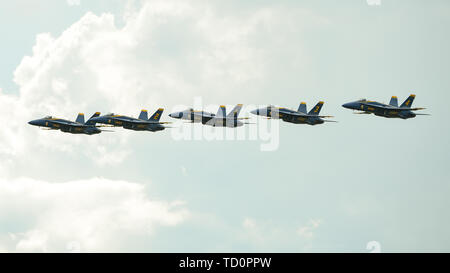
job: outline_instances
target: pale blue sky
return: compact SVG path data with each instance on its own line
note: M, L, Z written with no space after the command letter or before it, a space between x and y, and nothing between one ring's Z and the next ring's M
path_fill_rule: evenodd
M313 126L280 123L280 148L273 152L260 152L258 141L173 141L169 130L154 134L119 130L114 133L79 139L69 145L74 152L33 144L29 137L25 141L29 157L12 156L8 179L24 177L56 183L100 177L112 180L122 180L144 185L149 198L159 200L181 200L192 215L177 225L157 227L149 238L140 233L128 233L120 243L84 249L91 250L177 252L304 252L366 252L366 242L377 240L385 252L410 251L450 251L449 182L449 121L450 55L449 51L450 3L446 1L403 1L381 0L381 6L368 6L365 0L341 1L209 1L213 16L226 27L261 10L289 11L286 20L273 19L274 25L257 25L240 39L245 42L246 54L262 54L264 64L249 63L253 58L231 63L223 62L213 68L229 66L232 72L249 67L262 73L263 77L239 81L226 74L214 74L214 82L203 78L189 67L197 67L197 61L188 56L193 52L210 49L204 40L179 29L190 29L191 19L176 20L170 16L161 28L140 34L151 41L148 54L141 50L130 53L132 59L143 59L145 69L165 70L167 64L154 58L163 54L175 67L186 67L184 74L179 74L188 91L177 98L158 89L144 91L159 94L149 98L153 111L157 104L169 110L178 103L188 105L194 96L201 95L205 104L272 104L293 108L305 100L309 108L319 100L324 100L323 114L334 115L339 122ZM13 83L13 73L23 57L31 54L38 33L50 32L55 38L89 11L97 15L107 12L114 14L117 29L123 28L122 14L126 1L81 1L80 6L69 7L64 1L43 1L30 12L24 5L2 3L0 10L0 32L3 37L0 70L0 88L19 97L19 86ZM411 92L416 94L415 106L426 107L431 116L421 116L408 120L387 119L355 114L341 107L343 103L364 97L385 102L394 94L402 102ZM92 157L98 143L105 144L106 150L116 148L128 152L126 158L117 165L96 164ZM25 217L8 217L0 213L0 220L6 224L1 233L20 233L34 228ZM113 111L109 106L122 104L83 102L87 95L75 103L83 103L85 113ZM74 136L61 134L53 138L61 145ZM61 115L36 108L33 113ZM95 97L108 96L93 89L89 91ZM64 246L54 243L54 249L64 252ZM25 128L24 133L33 134L37 128ZM136 111L124 113L137 115L142 105L136 105ZM191 1L193 9L204 2ZM118 97L126 97L128 90L123 90ZM305 235L301 230L311 232L311 236ZM164 44L172 49L164 51ZM142 85L148 86L144 76Z

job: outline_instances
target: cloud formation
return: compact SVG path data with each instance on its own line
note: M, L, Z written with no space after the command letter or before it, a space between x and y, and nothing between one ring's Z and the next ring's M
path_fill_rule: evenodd
M151 249L151 238L154 231L161 227L178 225L189 217L189 212L180 201L168 202L149 199L145 191L145 187L136 183L96 178L59 183L53 183L25 178L10 180L0 180L0 222L4 223L0 235L0 246L9 251L42 251L57 252L71 251L71 244L75 242L81 251L131 251L133 247L128 240L133 237L148 242L148 249ZM14 228L8 228L14 222Z
M38 34L30 56L25 56L14 73L14 81L19 87L19 94L5 94L0 88L0 121L3 125L0 135L0 216L3 228L0 232L0 250L17 251L60 251L80 247L83 251L121 250L127 247L127 235L147 239L157 227L176 225L183 222L189 214L186 208L174 208L172 202L151 200L145 195L143 186L135 182L81 177L81 172L72 171L72 162L83 163L86 172L101 167L118 167L142 145L132 134L103 134L92 136L70 135L53 131L46 131L27 125L28 120L50 115L73 120L80 111L88 116L97 111L136 115L142 107L152 110L162 106L172 107L178 104L191 104L194 96L202 96L206 104L213 103L235 104L257 96L271 74L282 73L273 62L289 60L289 66L303 66L301 51L295 45L285 44L281 57L277 45L291 38L298 39L299 30L292 18L308 18L319 24L323 23L311 14L277 7L252 9L238 15L233 12L224 12L209 1L144 1L142 6L136 7L130 4L124 14L124 26L117 25L117 16L109 13L96 15L90 11L58 36L47 33ZM64 182L56 183L51 174L59 172L65 173ZM68 5L79 5L80 1L68 1ZM182 173L185 177L188 173L183 166Z
M31 56L25 56L14 73L14 81L19 87L19 95L0 94L0 120L9 127L0 133L0 153L16 155L29 149L28 145L31 139L41 147L62 152L71 152L76 149L99 165L118 165L129 153L128 136L109 135L107 141L101 136L86 138L82 136L64 137L60 134L38 132L23 125L30 119L50 115L73 119L79 111L89 115L97 111L105 113L112 111L135 116L141 108L147 108L151 111L159 107L191 104L194 96L202 96L206 103L235 104L258 95L269 75L273 77L279 69L272 69L275 60L283 59L274 42L299 37L300 28L293 23L293 18L300 16L318 24L324 24L320 19L301 10L292 10L274 7L253 9L244 16L222 12L208 1L144 1L141 7L128 6L125 12L123 28L117 25L117 16L107 13L96 15L89 12L57 37L49 33L38 34ZM289 43L284 46L282 55L289 54L290 64L301 65L301 50ZM101 147L99 156L89 151L89 145L84 146L77 145L87 140L89 144ZM101 151L106 151L114 156L104 155Z
M314 237L314 233L315 231L320 225L322 221L318 219L311 219L308 223L308 224L299 228L298 231L297 230L299 236L303 238L310 239Z
M67 0L67 4L70 6L79 6L81 1L79 0Z

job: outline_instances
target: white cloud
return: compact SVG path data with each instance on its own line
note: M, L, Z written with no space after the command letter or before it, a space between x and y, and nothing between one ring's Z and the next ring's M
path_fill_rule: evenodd
M80 0L67 0L67 4L70 6L79 6L80 4Z
M113 14L105 13L98 15L89 12L57 37L47 33L38 34L31 56L25 56L14 73L14 80L20 88L19 96L11 96L0 93L0 122L6 126L0 133L0 153L17 156L30 156L30 143L37 143L40 149L58 152L83 154L89 157L96 163L102 165L116 165L125 160L133 147L128 140L130 135L112 134L88 137L67 135L54 132L42 132L25 124L28 120L48 115L52 115L73 120L78 112L89 115L97 111L136 115L141 108L154 109L179 104L191 104L194 96L203 96L206 103L234 104L257 96L265 80L274 74L271 68L276 55L280 54L278 42L298 36L301 27L293 23L295 18L305 18L318 24L323 23L320 19L301 10L293 11L278 7L254 9L244 16L237 16L233 13L224 13L208 1L144 1L141 8L127 7L124 27L118 27L115 22L116 18ZM285 43L282 54L289 54L289 62L304 62L301 50L289 43ZM102 146L99 154L92 152L92 146ZM109 154L102 155L102 148ZM69 2L77 5L78 0Z
M314 237L314 233L315 231L319 226L322 222L320 219L311 219L306 225L299 228L297 232L299 236L303 238L310 239Z
M243 229L244 227L244 237L248 237L247 238L250 242L259 246L266 244L272 239L273 235L273 230L265 225L260 224L257 224L256 220L250 217L247 217L243 220L242 225Z
M251 218L245 218L243 222L243 224L242 224L245 229L255 229L257 227L256 224L255 220Z
M168 202L149 199L145 192L145 187L135 183L98 178L60 183L51 183L25 178L11 180L0 180L0 199L2 203L0 210L0 222L5 223L15 222L14 226L2 225L3 231L0 235L0 245L10 251L67 251L67 245L74 241L81 247L81 251L122 251L133 249L127 242L127 238L134 236L150 242L152 234L158 227L178 225L189 217L189 212L180 201Z
M184 177L187 177L188 175L188 174L187 170L185 166L181 166L181 172Z
M57 94L61 94L65 91L67 90L67 84L65 80L61 79L53 79L52 82L52 87L53 91Z
M289 249L293 251L309 251L312 247L314 237L317 229L321 224L323 220L315 219L309 220L307 224L297 229L290 224L287 225L269 220L261 220L250 217L246 217L242 222L241 238L243 242L247 241L256 251L273 251Z
M148 200L139 184L122 181L109 181L105 179L79 180L79 166L75 165L75 171L66 173L67 183L51 183L41 180L18 178L28 176L31 169L45 165L55 167L49 172L43 172L42 177L48 177L73 163L82 164L85 157L97 164L84 171L91 171L100 166L120 166L142 143L132 141L132 134L106 133L93 136L81 136L43 130L27 125L28 120L52 115L73 120L80 111L88 115L97 111L136 115L141 108L153 109L181 104L191 104L194 96L202 96L206 104L233 104L257 97L269 77L284 72L273 66L274 60L288 61L288 65L302 66L306 60L294 42L286 43L291 37L300 37L298 24L294 24L294 18L308 18L321 23L313 15L281 8L257 8L242 16L223 12L209 1L144 1L141 8L127 8L123 28L115 24L116 17L108 13L97 15L89 12L58 36L47 33L38 34L31 55L24 57L14 73L14 81L19 87L19 93L15 95L0 93L0 121L3 125L0 135L0 203L1 223L13 223L7 233L0 232L0 249L27 251L44 251L65 250L70 242L79 243L82 249L91 251L104 250L122 250L128 234L137 234L144 237L157 226L174 225L186 218L187 210L172 208L172 203ZM256 232L256 240L260 240L266 231L250 220L243 224L245 228ZM279 231L270 229L274 239ZM80 1L68 1L69 5L77 5ZM289 58L278 58L281 53Z

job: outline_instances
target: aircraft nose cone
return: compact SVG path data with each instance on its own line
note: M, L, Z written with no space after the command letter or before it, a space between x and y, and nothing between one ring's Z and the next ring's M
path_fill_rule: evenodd
M28 124L36 126L40 125L37 123L39 123L38 120L31 120L33 121L29 121Z
M352 107L352 103L346 103L342 105L342 107L347 108L351 108Z
M257 115L258 113L258 109L256 109L249 112L252 114Z
M169 117L174 118L180 118L180 116L181 116L179 112L176 112L169 114Z

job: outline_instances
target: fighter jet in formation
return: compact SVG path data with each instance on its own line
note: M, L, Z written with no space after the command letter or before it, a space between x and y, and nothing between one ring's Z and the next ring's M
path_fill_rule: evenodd
M226 111L226 107L223 105L220 106L216 115L212 113L203 111L195 111L191 108L186 110L169 114L170 117L178 119L187 120L193 123L200 123L211 126L216 127L231 127L231 128L243 126L245 123L239 120L245 119L247 118L237 118L242 108L242 104L237 104L234 108L227 116Z
M166 128L161 124L165 124L169 122L161 122L159 121L161 117L164 110L163 108L159 108L149 119L147 110L142 110L138 118L136 118L120 115L116 115L112 113L105 115L93 118L92 121L94 124L99 123L116 127L122 127L126 129L138 131L149 131L154 132L163 130Z
M98 134L104 131L96 127L93 119L99 116L101 113L97 112L85 123L84 113L80 113L77 117L75 122L50 116L47 116L43 118L30 121L29 124L31 125L48 128L47 130L60 130L63 132L75 134L85 134L89 135Z
M397 118L406 119L413 118L417 115L429 115L427 114L422 114L411 112L413 111L422 110L426 108L410 108L415 98L415 94L411 94L402 104L399 108L398 104L398 100L396 96L392 96L389 105L384 104L379 102L362 99L357 101L344 104L342 106L349 109L361 111L356 114L375 114L376 116L380 116L388 118Z
M106 130L102 130L97 127L122 127L126 129L138 131L149 131L154 132L163 130L168 127L163 125L171 122L159 122L164 109L160 108L149 118L146 110L142 110L138 118L129 117L121 115L109 114L101 116L98 111L85 123L84 114L80 113L76 119L75 122L50 116L43 118L30 121L29 124L36 126L47 128L49 130L60 130L64 132L75 134L85 134L89 135L98 134ZM348 103L341 105L345 108L360 111L358 114L372 114L388 118L397 118L406 119L413 118L417 115L429 115L412 112L426 108L412 108L411 106L415 98L415 94L411 94L399 107L397 97L393 96L390 101L389 105L374 101L364 99ZM269 106L251 111L252 114L282 120L289 123L314 125L321 124L325 122L337 122L330 120L323 120L333 116L323 116L319 115L324 103L320 101L308 113L306 103L302 102L296 111L281 107ZM205 111L195 111L191 108L186 110L169 114L170 117L183 120L187 120L193 123L200 123L215 127L240 127L248 123L240 121L248 118L238 118L239 114L242 108L242 104L237 104L231 112L227 114L225 106L221 105L216 115ZM98 126L97 123L104 124Z
M308 112L307 111L306 103L302 101L299 106L297 111L289 109L271 106L254 110L250 112L253 114L276 119L281 119L286 122L297 124L303 124L314 125L321 124L325 122L335 122L337 121L325 120L322 118L329 118L334 116L320 116L319 114L324 103L325 102L321 101L315 105L315 107Z

